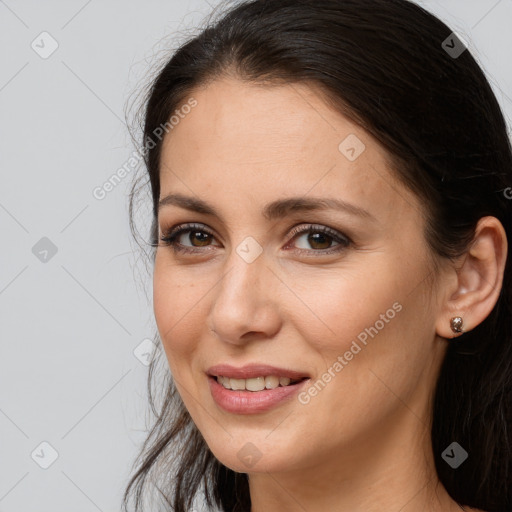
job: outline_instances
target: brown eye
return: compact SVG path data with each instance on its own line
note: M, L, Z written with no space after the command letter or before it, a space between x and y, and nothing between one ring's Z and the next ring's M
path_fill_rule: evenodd
M307 239L308 243L315 249L323 250L328 249L333 241L333 237L330 236L323 233L314 233L312 234L308 234Z
M297 228L292 231L294 236L293 240L297 240L293 244L297 249L299 253L314 253L327 254L340 251L353 244L349 238L333 229L323 226L308 225Z
M206 246L212 237L210 234L200 231L190 231L189 229L188 241L195 247L194 240L198 242L197 246ZM186 232L182 232L183 235ZM181 245L185 245L187 244L183 244Z
M296 239L296 242L291 244L296 247L295 252L309 256L320 256L340 252L352 245L352 241L348 237L337 231L326 226L310 225L292 229L292 241ZM163 235L160 239L164 244L164 246L171 246L176 253L202 253L216 246L211 243L216 237L205 226L201 225L180 225L171 229ZM297 246L297 240L299 241L299 246Z
M164 246L171 246L175 252L203 252L200 247L211 247L211 242L214 238L214 235L202 225L188 225L181 225L167 231L160 239L162 241Z

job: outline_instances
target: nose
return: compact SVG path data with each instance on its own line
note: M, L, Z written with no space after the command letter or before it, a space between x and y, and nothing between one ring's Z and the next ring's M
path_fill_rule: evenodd
M212 291L213 295L208 321L208 325L221 341L234 345L245 345L250 341L261 340L274 337L280 329L281 325L280 309L276 299L280 281L267 265L263 254L250 263L245 260L234 250L232 255L226 265L227 271Z

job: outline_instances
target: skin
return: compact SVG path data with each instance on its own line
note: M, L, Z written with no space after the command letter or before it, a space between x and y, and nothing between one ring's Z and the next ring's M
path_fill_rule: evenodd
M230 76L193 91L198 104L164 139L161 166L161 198L175 192L209 201L220 212L221 218L167 204L159 210L159 233L180 223L200 223L215 234L208 239L180 235L178 242L203 252L182 255L163 245L157 249L154 272L154 308L156 321L173 377L188 411L215 456L230 469L249 474L252 512L293 511L378 512L460 511L436 476L430 439L431 401L436 379L449 339L455 336L448 325L451 317L461 315L468 331L487 317L498 299L508 244L502 225L491 216L480 220L472 251L455 263L441 262L437 271L423 234L424 220L421 202L393 177L386 151L369 134L323 102L318 90L305 84L271 86L248 84ZM222 411L212 399L205 372L213 364L226 363L236 366L257 362L303 371L315 382L348 350L359 333L372 326L397 302L403 307L306 405L294 398L263 414L239 415ZM336 197L370 212L375 221L332 209L297 213L270 222L261 215L264 204L291 196ZM324 256L321 249L340 247L332 238L308 242L308 234L290 235L292 227L312 224L329 227L349 237L354 244ZM337 147L351 133L364 143L365 151L352 163ZM250 235L264 251L249 264L235 250ZM236 454L250 441L262 456L250 469Z

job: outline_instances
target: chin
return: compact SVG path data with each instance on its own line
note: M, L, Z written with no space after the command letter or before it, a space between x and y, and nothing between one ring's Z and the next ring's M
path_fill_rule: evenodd
M223 465L235 472L242 473L271 473L284 471L285 469L289 469L289 465L284 462L276 461L273 456L271 460L262 456L259 460L256 458L252 461L241 461L238 457L237 453L231 453L229 454L221 454L221 456L217 458Z
M265 447L262 447L265 437L269 433L264 433L262 437L261 442L250 436L239 442L235 441L221 445L210 446L210 449L214 455L223 465L236 472L245 473L282 472L291 470L299 462L296 458L297 454L295 453L295 461L292 453L285 449L278 450L278 447L267 441Z

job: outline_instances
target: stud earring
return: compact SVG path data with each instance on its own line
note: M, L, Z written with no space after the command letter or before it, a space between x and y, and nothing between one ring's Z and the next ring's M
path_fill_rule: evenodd
M451 328L454 333L459 333L463 332L462 326L463 324L463 319L460 317L455 317L451 318L450 323Z

